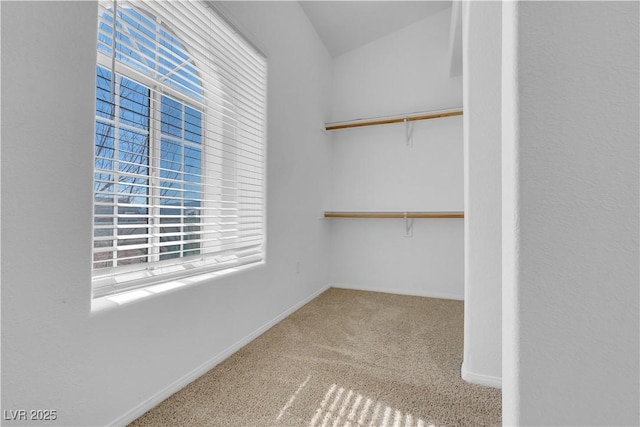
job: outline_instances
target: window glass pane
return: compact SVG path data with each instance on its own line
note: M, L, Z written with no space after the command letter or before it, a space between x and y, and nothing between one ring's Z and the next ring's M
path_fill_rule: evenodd
M181 179L181 174L177 173L182 171L182 145L178 142L163 138L161 144L161 161L160 165L161 169L161 177L165 177L175 179Z
M119 115L121 123L127 125L137 127L145 130L149 130L149 89L133 81L123 77L120 83L120 96Z
M162 96L162 105L161 128L162 133L180 138L182 135L182 125L183 121L182 110L182 104L166 96Z
M118 155L119 161L119 171L128 175L148 175L149 171L148 167L149 163L149 154L148 135L121 129L120 134Z
M99 52L102 52L109 56L112 55L112 50L111 48L112 44L113 28L113 18L110 13L104 12L100 18L98 30L98 43L97 48Z
M191 91L187 93L197 99L201 99L200 95L203 93L202 85L198 76L198 72L192 65L188 65L182 69L178 71L179 76L183 77L186 82L185 86Z
M101 170L113 170L114 146L113 129L113 125L104 123L97 121L96 124L95 147L95 168Z
M108 119L113 119L114 111L114 105L112 101L111 88L112 83L111 80L111 72L103 67L97 66L96 89L96 116Z
M200 144L202 143L202 114L201 112L190 107L186 106L185 109L185 140L195 143Z
M185 175L185 181L191 182L195 182L200 183L202 179L202 168L201 170L202 155L201 148L185 147L185 169L184 167Z
M131 35L136 41L137 46L144 45L148 46L153 49L155 49L155 43L151 40L155 40L156 35L154 31L156 24L144 14L139 13L137 10L130 8L126 8L121 11L122 21L125 25L127 33Z

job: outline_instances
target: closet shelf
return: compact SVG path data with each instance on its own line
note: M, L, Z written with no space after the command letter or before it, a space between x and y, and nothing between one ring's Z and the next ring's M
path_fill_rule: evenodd
M464 218L464 212L460 211L405 211L386 211L382 212L364 211L324 211L324 218L357 218L396 219L451 219Z
M341 122L325 123L325 131L359 127L408 122L456 116L460 116L464 114L462 109L450 109L448 110L443 110L419 113L413 113L405 115L391 116L368 119L363 119Z

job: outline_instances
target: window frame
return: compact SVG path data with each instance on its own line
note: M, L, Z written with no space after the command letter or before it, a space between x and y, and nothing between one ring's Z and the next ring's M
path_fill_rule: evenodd
M181 91L168 85L159 85L158 80L123 62L112 58L116 53L110 55L97 49L96 67L102 67L112 73L111 78L115 87L118 102L114 104L113 116L114 146L120 138L114 134L120 130L119 119L120 98L119 89L123 77L146 88L149 92L148 134L147 138L149 162L147 175L149 190L147 202L149 221L140 228L148 228L147 241L149 249L145 262L128 265L115 265L118 257L117 243L113 247L113 261L114 265L97 269L93 267L95 261L92 255L92 286L94 298L128 291L198 274L243 267L222 261L212 264L202 245L198 254L184 256L184 238L181 239L180 257L161 260L160 240L162 236L161 229L163 225L160 221L161 197L160 174L161 150L163 135L162 128L162 109L163 95L181 104L183 112L187 106L202 113L201 134L201 184L203 193L207 191L205 183L209 178L211 171L204 164L211 148L206 142L208 129L211 125L208 110L210 106L210 99L203 95L203 100L198 103ZM263 199L261 212L262 230L260 260L245 265L249 266L265 264L266 252L266 122L263 131L261 176L262 190L261 195ZM185 50L189 51L189 46L181 39L179 29L169 28L167 23L137 2L135 10L154 18L154 23L184 45ZM224 231L224 224L200 220L200 233L205 234L205 228L213 228ZM121 276L131 272L136 277L122 284L112 279L114 275ZM113 240L118 241L118 228L114 225L119 215L116 210L114 214ZM190 60L194 68L198 70L197 56L193 55ZM266 121L266 81L264 89L265 94L264 105L258 107L264 109L264 117ZM221 195L217 203L223 204L230 202ZM219 167L224 170L226 161L223 155ZM201 80L202 90L207 91L207 81ZM183 219L178 226L182 228L189 225ZM248 47L253 48L251 44L239 37ZM229 94L223 91L222 97L226 100ZM201 204L200 208L201 216L206 209ZM95 244L95 220L92 240ZM114 201L118 196L117 187L114 191ZM219 106L213 106L214 117ZM181 145L184 151L185 140L181 140ZM209 200L208 196L203 196L202 201ZM266 59L263 70L266 76ZM146 268L142 269L140 264L147 264ZM114 178L115 185L118 186L118 179ZM95 123L99 120L96 112ZM224 142L227 137L220 136Z
M148 261L159 267L175 264L172 260L160 260L161 253L159 244L162 232L158 231L163 227L162 223L154 223L154 218L159 218L160 200L162 196L158 193L161 189L159 181L163 179L159 176L161 156L160 154L163 135L161 130L162 122L160 117L162 113L161 108L156 108L152 105L162 105L162 97L166 96L182 105L200 111L201 107L197 105L187 96L172 88L168 90L163 87L161 94L153 78L136 73L135 78L125 72L135 70L125 64L118 63L115 68L115 74L110 77L116 80L114 94L120 99L119 90L121 78L126 78L144 87L149 90L149 113L148 117L149 127L147 138L150 164L146 166L149 171L147 175L139 175L148 177L150 193L146 197L150 200L147 204L150 209L156 209L154 213L148 213L150 222L140 227L154 230L149 232L148 244L154 245L148 248L154 252L147 254ZM125 264L102 268L98 270L92 269L93 277L101 277L112 274L116 270L122 272L138 270L137 263L130 266ZM113 125L114 133L122 129L119 123L119 114L120 102L115 102L114 107L114 121ZM107 58L99 52L97 65L110 71L107 67ZM207 150L207 144L200 144L202 158ZM197 259L201 256L197 254L179 258ZM201 139L205 139L206 126L202 126ZM203 166L201 176L205 181L207 170ZM116 262L118 250L113 250ZM187 223L181 222L179 226L183 226ZM116 187L119 181L114 179ZM118 192L113 192L115 198ZM112 239L117 240L117 234ZM140 128L134 131L141 132ZM125 130L130 127L125 125ZM119 215L114 214L114 219ZM119 171L114 171L115 175Z

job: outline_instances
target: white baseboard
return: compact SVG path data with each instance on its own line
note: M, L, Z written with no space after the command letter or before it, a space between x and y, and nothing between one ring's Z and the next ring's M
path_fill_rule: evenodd
M461 369L461 375L462 379L469 383L481 385L496 388L502 388L502 381L501 377L498 377L480 374L469 372L466 368L463 362Z
M111 426L125 426L132 422L173 394L180 390L209 371L272 327L328 289L328 285L317 291L283 312L259 328L255 330L209 360L193 370L181 378L175 381L151 397L108 424Z
M436 292L417 290L411 290L395 288L387 288L362 285L336 284L332 284L331 287L335 288L344 289L368 291L395 294L425 297L443 299L460 300L464 300L464 294L459 294Z

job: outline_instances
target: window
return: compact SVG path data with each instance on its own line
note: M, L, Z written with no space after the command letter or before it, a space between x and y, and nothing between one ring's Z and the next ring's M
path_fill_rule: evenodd
M266 61L203 2L149 2L104 1L99 9L96 81L93 264L94 298L204 272L233 268L263 262L265 239L265 191Z

